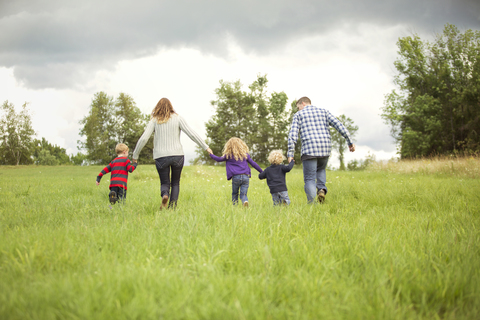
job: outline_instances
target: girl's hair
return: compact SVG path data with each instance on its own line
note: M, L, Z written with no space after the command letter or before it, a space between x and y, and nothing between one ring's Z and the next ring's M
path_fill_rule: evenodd
M167 122L172 114L176 114L176 113L170 101L166 98L161 98L154 109L153 110L151 114L152 119L156 118L158 124Z
M281 150L272 150L269 155L268 160L271 164L276 165L280 164L286 159Z
M238 161L240 160L241 161L246 159L249 151L248 147L245 143L245 142L240 139L236 137L231 137L227 142L224 147L223 151L223 155L225 155L227 159L229 159L233 158Z

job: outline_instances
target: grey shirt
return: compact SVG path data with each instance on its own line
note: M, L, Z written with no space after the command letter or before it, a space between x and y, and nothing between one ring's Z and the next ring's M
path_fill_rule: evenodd
M183 148L180 141L180 135L181 131L185 132L189 138L202 148L205 150L209 148L204 141L194 132L182 117L177 114L172 114L167 122L159 124L156 119L152 119L148 124L144 132L138 141L133 154L133 159L137 159L142 149L154 131L154 141L153 158L156 159L162 157L184 155Z

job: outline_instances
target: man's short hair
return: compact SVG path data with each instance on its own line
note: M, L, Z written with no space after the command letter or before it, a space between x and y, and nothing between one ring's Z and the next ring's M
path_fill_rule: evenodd
M309 105L311 105L311 100L307 97L303 97L301 98L298 100L297 100L296 104L298 105L303 103L304 102L308 104Z
M116 145L115 150L116 154L119 155L123 153L125 151L129 150L128 146L127 145L123 143L120 143Z

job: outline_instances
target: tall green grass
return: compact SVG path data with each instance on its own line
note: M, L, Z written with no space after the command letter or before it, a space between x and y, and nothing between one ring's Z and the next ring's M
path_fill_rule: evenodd
M231 183L227 181L223 167L185 167L182 175L180 198L177 210L160 211L159 179L154 166L141 165L130 175L126 205L109 206L107 175L98 187L93 183L101 167L0 167L0 319L407 319L480 319L480 180L448 175L402 174L387 171L363 172L327 172L329 193L324 205L307 205L300 165L286 176L292 204L288 207L273 207L266 182L252 177L248 194L250 209L231 206Z

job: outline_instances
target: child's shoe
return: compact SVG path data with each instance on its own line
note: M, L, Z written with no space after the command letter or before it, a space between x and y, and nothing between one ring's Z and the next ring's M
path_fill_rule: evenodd
M248 208L249 206L249 205L248 201L246 201L243 203L243 207Z
M118 200L117 195L115 191L110 191L109 195L109 199L111 204L115 204L117 200Z
M317 198L319 203L323 203L325 200L325 191L326 190L322 189L317 193Z

